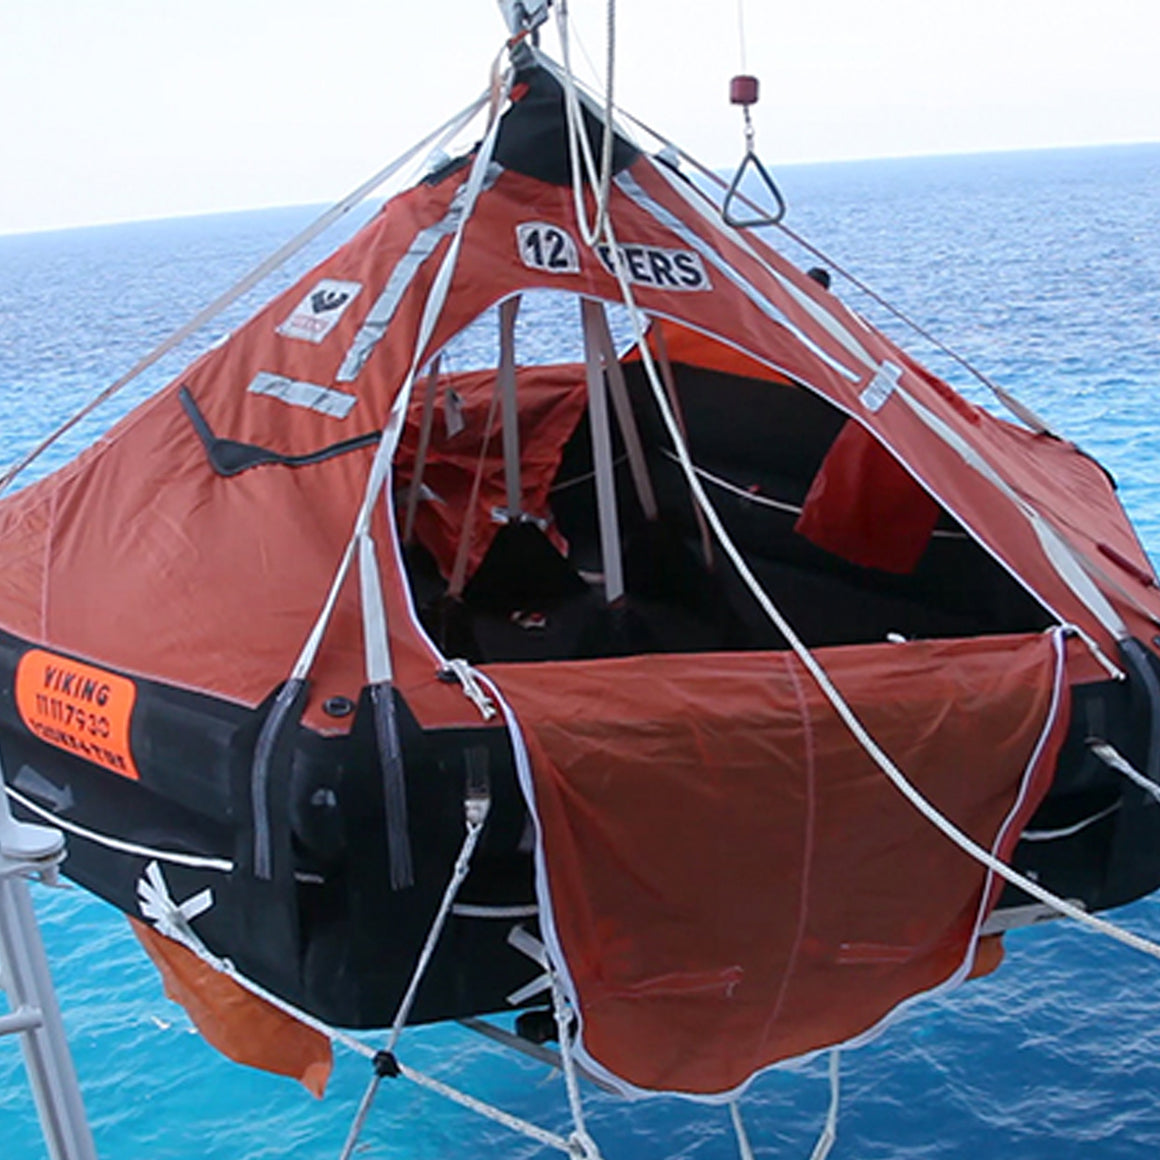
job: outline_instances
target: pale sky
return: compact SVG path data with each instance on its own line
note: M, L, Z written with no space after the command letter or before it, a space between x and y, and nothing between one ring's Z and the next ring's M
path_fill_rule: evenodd
M0 0L0 233L334 200L481 92L506 30L492 0ZM1160 141L1160 0L744 0L747 68L762 81L762 100L755 110L759 153L770 167L802 161ZM620 102L716 168L739 161L743 143L740 114L727 101L728 80L740 67L737 1L618 0L616 91ZM600 71L604 62L606 0L571 0L579 37ZM557 56L555 35L545 35L544 47ZM593 79L579 52L576 70Z

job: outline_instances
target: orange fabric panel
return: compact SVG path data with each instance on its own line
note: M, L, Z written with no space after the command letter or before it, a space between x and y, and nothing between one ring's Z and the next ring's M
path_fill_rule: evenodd
M325 1036L278 1010L215 970L183 946L132 917L129 923L162 977L167 996L185 1009L203 1037L222 1054L239 1063L296 1079L317 1097L322 1098L333 1067L332 1046Z
M483 456L483 471L477 509L472 515L468 578L474 572L501 526L490 516L494 509L507 507L502 441L502 421L498 406L490 430L485 430L497 379L494 371L477 371L440 379L423 484L435 494L431 500L421 501L416 511L415 536L434 556L445 579L451 575L476 474ZM539 519L550 519L549 490L561 462L564 447L577 425L586 407L586 380L583 366L569 365L517 369L522 504L525 513ZM417 384L396 458L395 491L401 509L405 509L418 447L426 384ZM452 434L443 416L448 391L457 395L463 428Z
M1002 935L989 935L980 938L970 973L970 979L983 978L995 972L1005 959L1005 949Z
M762 1067L866 1034L903 1000L949 980L969 957L987 875L912 808L862 751L792 654L654 656L554 665L550 684L536 666L492 665L487 669L518 716L530 753L546 880L540 887L581 1007L584 1049L597 1063L637 1088L704 1094L728 1092ZM989 849L1020 795L1021 780L1045 729L1047 735L1001 852L1007 854L1048 785L1067 723L1066 698L1048 729L1056 660L1053 640L1036 636L823 649L817 655L870 732L935 806Z
M922 557L938 519L939 507L871 433L857 423L847 421L828 451L810 487L794 530L814 544L858 565L898 574L911 574Z

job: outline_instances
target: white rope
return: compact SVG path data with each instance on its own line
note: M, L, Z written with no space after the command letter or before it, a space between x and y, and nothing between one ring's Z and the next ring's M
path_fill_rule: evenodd
M87 828L45 809L9 785L4 785L7 794L24 808L45 820L53 826L98 845L119 852L156 861L198 869L230 873L234 870L234 864L231 860L170 851L126 841Z
M1100 741L1089 741L1089 747L1094 754L1109 767L1123 776L1145 791L1156 801L1160 803L1160 788L1150 779L1141 773L1110 744ZM1088 824L1097 819L1089 819Z
M260 263L232 287L214 300L135 364L130 370L82 407L0 477L0 494L22 472L78 423L136 379L148 369L230 306L403 168L433 141L435 151L451 140L487 102L488 96L484 94L366 181L317 218L314 222Z
M468 800L467 809L469 813L466 825L467 832L442 900L415 968L407 991L400 1005L390 1032L386 1050L393 1051L410 1014L420 984L425 975L459 890L470 871L470 864L481 835L490 806L487 799Z
M810 1160L825 1160L836 1140L838 1118L840 1107L840 1050L834 1047L829 1054L829 1068L830 1102L822 1132L811 1154Z
M742 1118L739 1100L734 1099L728 1103L731 1121L737 1141L740 1160L754 1160L754 1153Z
M604 231L608 216L613 162L614 120L615 0L607 0L607 56L601 165L598 172L583 121L570 52L569 17L566 0L558 0L556 14L564 67L563 72L570 163L573 175L573 193L578 230L587 246L594 246ZM595 196L595 215L590 225L584 201L581 173L581 153L586 174Z
M525 1136L545 1146L553 1148L569 1156L576 1155L572 1141L463 1092L432 1077L419 1073L400 1062L400 1075L412 1082L512 1131Z
M810 1156L810 1160L826 1160L836 1140L838 1118L840 1107L840 1049L834 1047L829 1053L829 1064L828 1068L830 1099L823 1127ZM741 1160L754 1160L754 1152L743 1121L739 1099L732 1099L728 1106Z
M408 1019L421 984L425 976L452 909L459 890L470 871L470 864L490 808L490 802L484 798L468 798L465 803L466 834L450 878L403 997L390 1030L384 1053L392 1057L402 1031ZM377 1065L380 1057L376 1056L376 1069L362 1097L339 1160L350 1160L362 1132L383 1077Z
M485 722L496 716L497 710L494 702L480 682L470 663L460 657L446 660L446 669L456 677L464 694L478 709Z
M569 1106L573 1121L573 1133L570 1139L574 1154L581 1160L602 1160L598 1145L587 1131L573 1050L575 1032L570 1006L554 970L549 969L548 974L550 982L562 1067Z
M737 16L740 68L742 73L747 73L747 57L746 53L747 43L744 15L744 5L743 0L737 0Z

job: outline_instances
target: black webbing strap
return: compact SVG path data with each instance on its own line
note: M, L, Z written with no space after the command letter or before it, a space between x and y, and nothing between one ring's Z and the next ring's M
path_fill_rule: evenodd
M295 468L313 465L357 449L377 445L382 435L382 431L373 431L338 442L313 452L301 455L286 455L257 445L216 437L187 387L180 388L179 397L183 407L202 443L210 464L218 475L229 477L252 468L273 464Z

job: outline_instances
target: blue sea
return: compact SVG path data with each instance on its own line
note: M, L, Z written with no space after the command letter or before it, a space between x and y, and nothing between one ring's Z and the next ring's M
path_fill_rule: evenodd
M777 174L791 206L788 223L1105 463L1154 559L1160 552L1160 145L786 168ZM1060 922L1008 936L1006 962L994 976L911 1008L876 1042L843 1057L843 1108L834 1160L969 1160L998 1154L1013 1160L1135 1160L1160 1155L1160 963ZM36 888L34 896L99 1154L117 1160L328 1160L337 1156L368 1075L368 1064L340 1051L327 1097L317 1102L295 1083L233 1065L201 1041L180 1009L170 1003L121 915L80 891ZM0 462L10 462L313 217L313 210L290 209L0 238ZM408 1160L550 1156L520 1138L397 1080L382 1089L357 1155ZM408 1032L399 1054L405 1061L556 1130L567 1128L560 1078L454 1026ZM714 1160L738 1155L726 1111L669 1099L629 1104L587 1089L590 1128L609 1160ZM743 1103L757 1157L808 1158L828 1101L824 1060L760 1077ZM36 473L58 465L341 240L349 225L324 239L53 449ZM0 1158L38 1160L45 1152L15 1039L0 1040ZM834 288L974 398L987 397L961 370L837 279ZM1114 916L1132 929L1160 938L1160 902L1145 899Z

